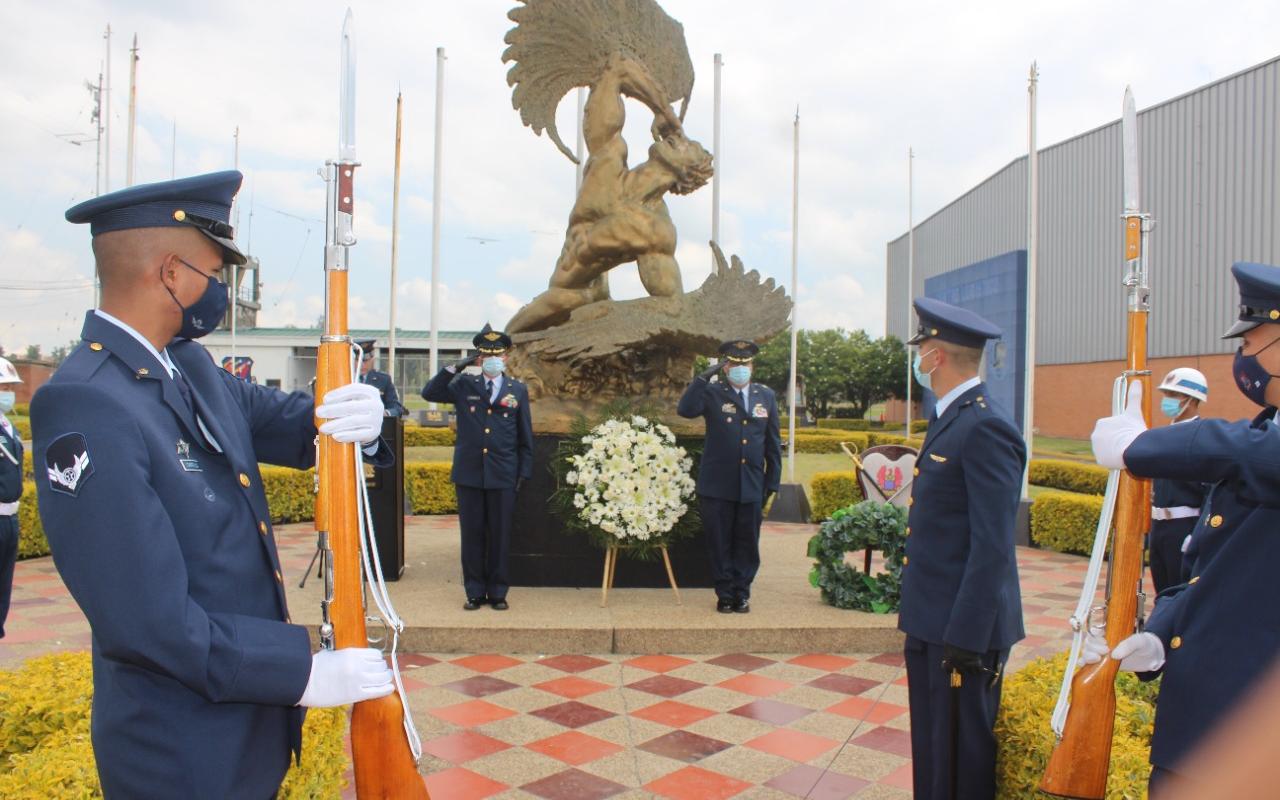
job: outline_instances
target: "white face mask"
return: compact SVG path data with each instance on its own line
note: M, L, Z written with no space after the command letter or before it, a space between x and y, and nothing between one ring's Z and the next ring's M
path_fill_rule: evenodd
M14 391L0 391L0 413L5 414L11 412L15 404L16 396Z
M490 378L495 378L503 373L505 368L505 359L494 356L485 358L482 363L482 370L484 374Z

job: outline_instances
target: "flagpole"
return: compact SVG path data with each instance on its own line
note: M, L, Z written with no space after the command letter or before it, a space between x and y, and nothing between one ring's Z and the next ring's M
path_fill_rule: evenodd
M139 60L138 51L137 35L135 34L130 52L130 65L129 117L127 136L126 185L131 187L134 183L134 167L135 145L137 85L137 64Z
M433 174L431 284L430 344L429 367L429 374L434 375L438 372L440 239L442 191L442 149L444 70L446 58L445 48L437 47L437 65L435 103L434 161ZM434 402L430 407L435 408Z
M908 159L908 259L906 290L906 310L905 321L907 333L904 342L910 340L913 334L912 324L914 255L913 190L913 168L914 156L913 149L909 146ZM907 438L911 437L912 398L914 377L909 347L906 368L906 393L905 426L904 434Z
M101 191L105 193L110 192L111 148L111 28L109 23L104 34L105 46L105 115L104 119L105 147L103 187Z
M1033 449L1034 429L1033 425L1036 346L1036 296L1038 233L1038 156L1036 134L1038 73L1036 62L1032 61L1030 69L1028 87L1028 145L1027 232L1024 379L1023 433L1029 466ZM1027 498L1029 491L1029 470L1024 470L1022 497Z
M231 314L230 325L230 371L232 375L237 375L236 362L236 344L238 305L238 266L233 262L231 266L230 303ZM233 159L234 169L239 170L239 129L237 124L234 133L234 154ZM234 212L233 220L235 233L239 234L239 204L233 200Z
M396 101L396 117L393 192L392 229L389 299L389 348L387 372L394 387L395 381L396 319L396 292L398 269L398 227L400 196L402 128L402 93L398 90Z
M713 152L712 203L712 240L719 246L720 240L721 159L721 76L723 61L720 53L715 53L714 57L713 126ZM712 273L716 270L717 264L714 252L712 258Z
M793 298L791 333L789 389L788 393L789 415L788 430L788 483L795 483L795 436L796 414L798 317L798 204L799 182L799 133L800 127L799 114L797 105L794 123L793 144L793 198L791 286Z

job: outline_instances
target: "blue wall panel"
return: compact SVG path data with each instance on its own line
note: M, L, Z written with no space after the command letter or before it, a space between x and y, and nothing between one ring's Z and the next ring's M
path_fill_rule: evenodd
M1024 392L1023 381L1025 357L1026 283L1026 250L1015 250L928 278L924 283L925 295L977 313L1000 328L1004 334L1001 338L988 343L984 355L984 378L988 386L990 398L1015 420L1017 426L1022 427ZM927 416L931 413L936 399L931 391L925 393L923 413Z

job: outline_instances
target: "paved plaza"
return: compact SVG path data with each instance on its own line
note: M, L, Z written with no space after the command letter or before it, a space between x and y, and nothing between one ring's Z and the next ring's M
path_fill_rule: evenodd
M719 652L619 652L617 647L585 651L531 652L525 647L454 653L411 646L401 657L409 703L425 745L423 768L435 798L545 798L549 800L657 797L697 800L720 798L907 798L911 783L907 686L898 646L842 652L796 646L787 652L740 652L729 635L717 638ZM817 591L800 584L781 611L767 591L768 580L798 581L806 541L816 527L765 524L765 546L779 564L765 564L751 615L719 619L710 589L684 589L680 608L665 589L618 589L611 594L609 608L599 609L599 589L512 589L512 610L501 614L486 608L468 615L476 628L521 628L523 615L536 630L548 615L567 615L556 603L577 604L587 620L579 627L594 632L603 613L616 637L640 607L670 610L657 625L743 625L743 635L764 642L773 616L803 629L807 603L817 603ZM19 562L7 638L0 642L0 668L12 668L36 654L89 648L88 626L60 581L50 558ZM1066 648L1066 619L1075 604L1087 564L1085 558L1020 547L1018 554L1028 638L1014 648L1009 669ZM426 545L454 555L438 564L409 561L410 570L456 573L457 519L448 516L410 518L406 533L411 560ZM441 641L457 641L452 620L461 598L455 575L430 608L403 582L392 586L393 601L412 628L417 617L445 619ZM280 527L277 532L288 581L294 587L307 565L315 539L309 523ZM874 621L872 642L894 636L884 617ZM291 587L291 610L304 622L309 597L298 598ZM577 633L564 628L548 641L573 642ZM435 633L423 626L415 641L430 643ZM660 643L655 634L631 641ZM835 611L817 604L813 615Z

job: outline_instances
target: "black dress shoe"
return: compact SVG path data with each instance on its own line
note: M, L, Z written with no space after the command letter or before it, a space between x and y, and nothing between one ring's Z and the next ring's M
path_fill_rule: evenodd
M720 613L731 613L734 609L734 601L727 599L720 599L717 601L716 610Z
M499 611L506 611L509 607L507 601L503 598L499 599L492 599L490 602L492 609Z
M733 603L732 610L735 613L741 613L745 614L750 612L750 606L747 598L739 598Z
M476 610L487 603L486 597L477 597L475 598L468 598L462 608L469 611Z

